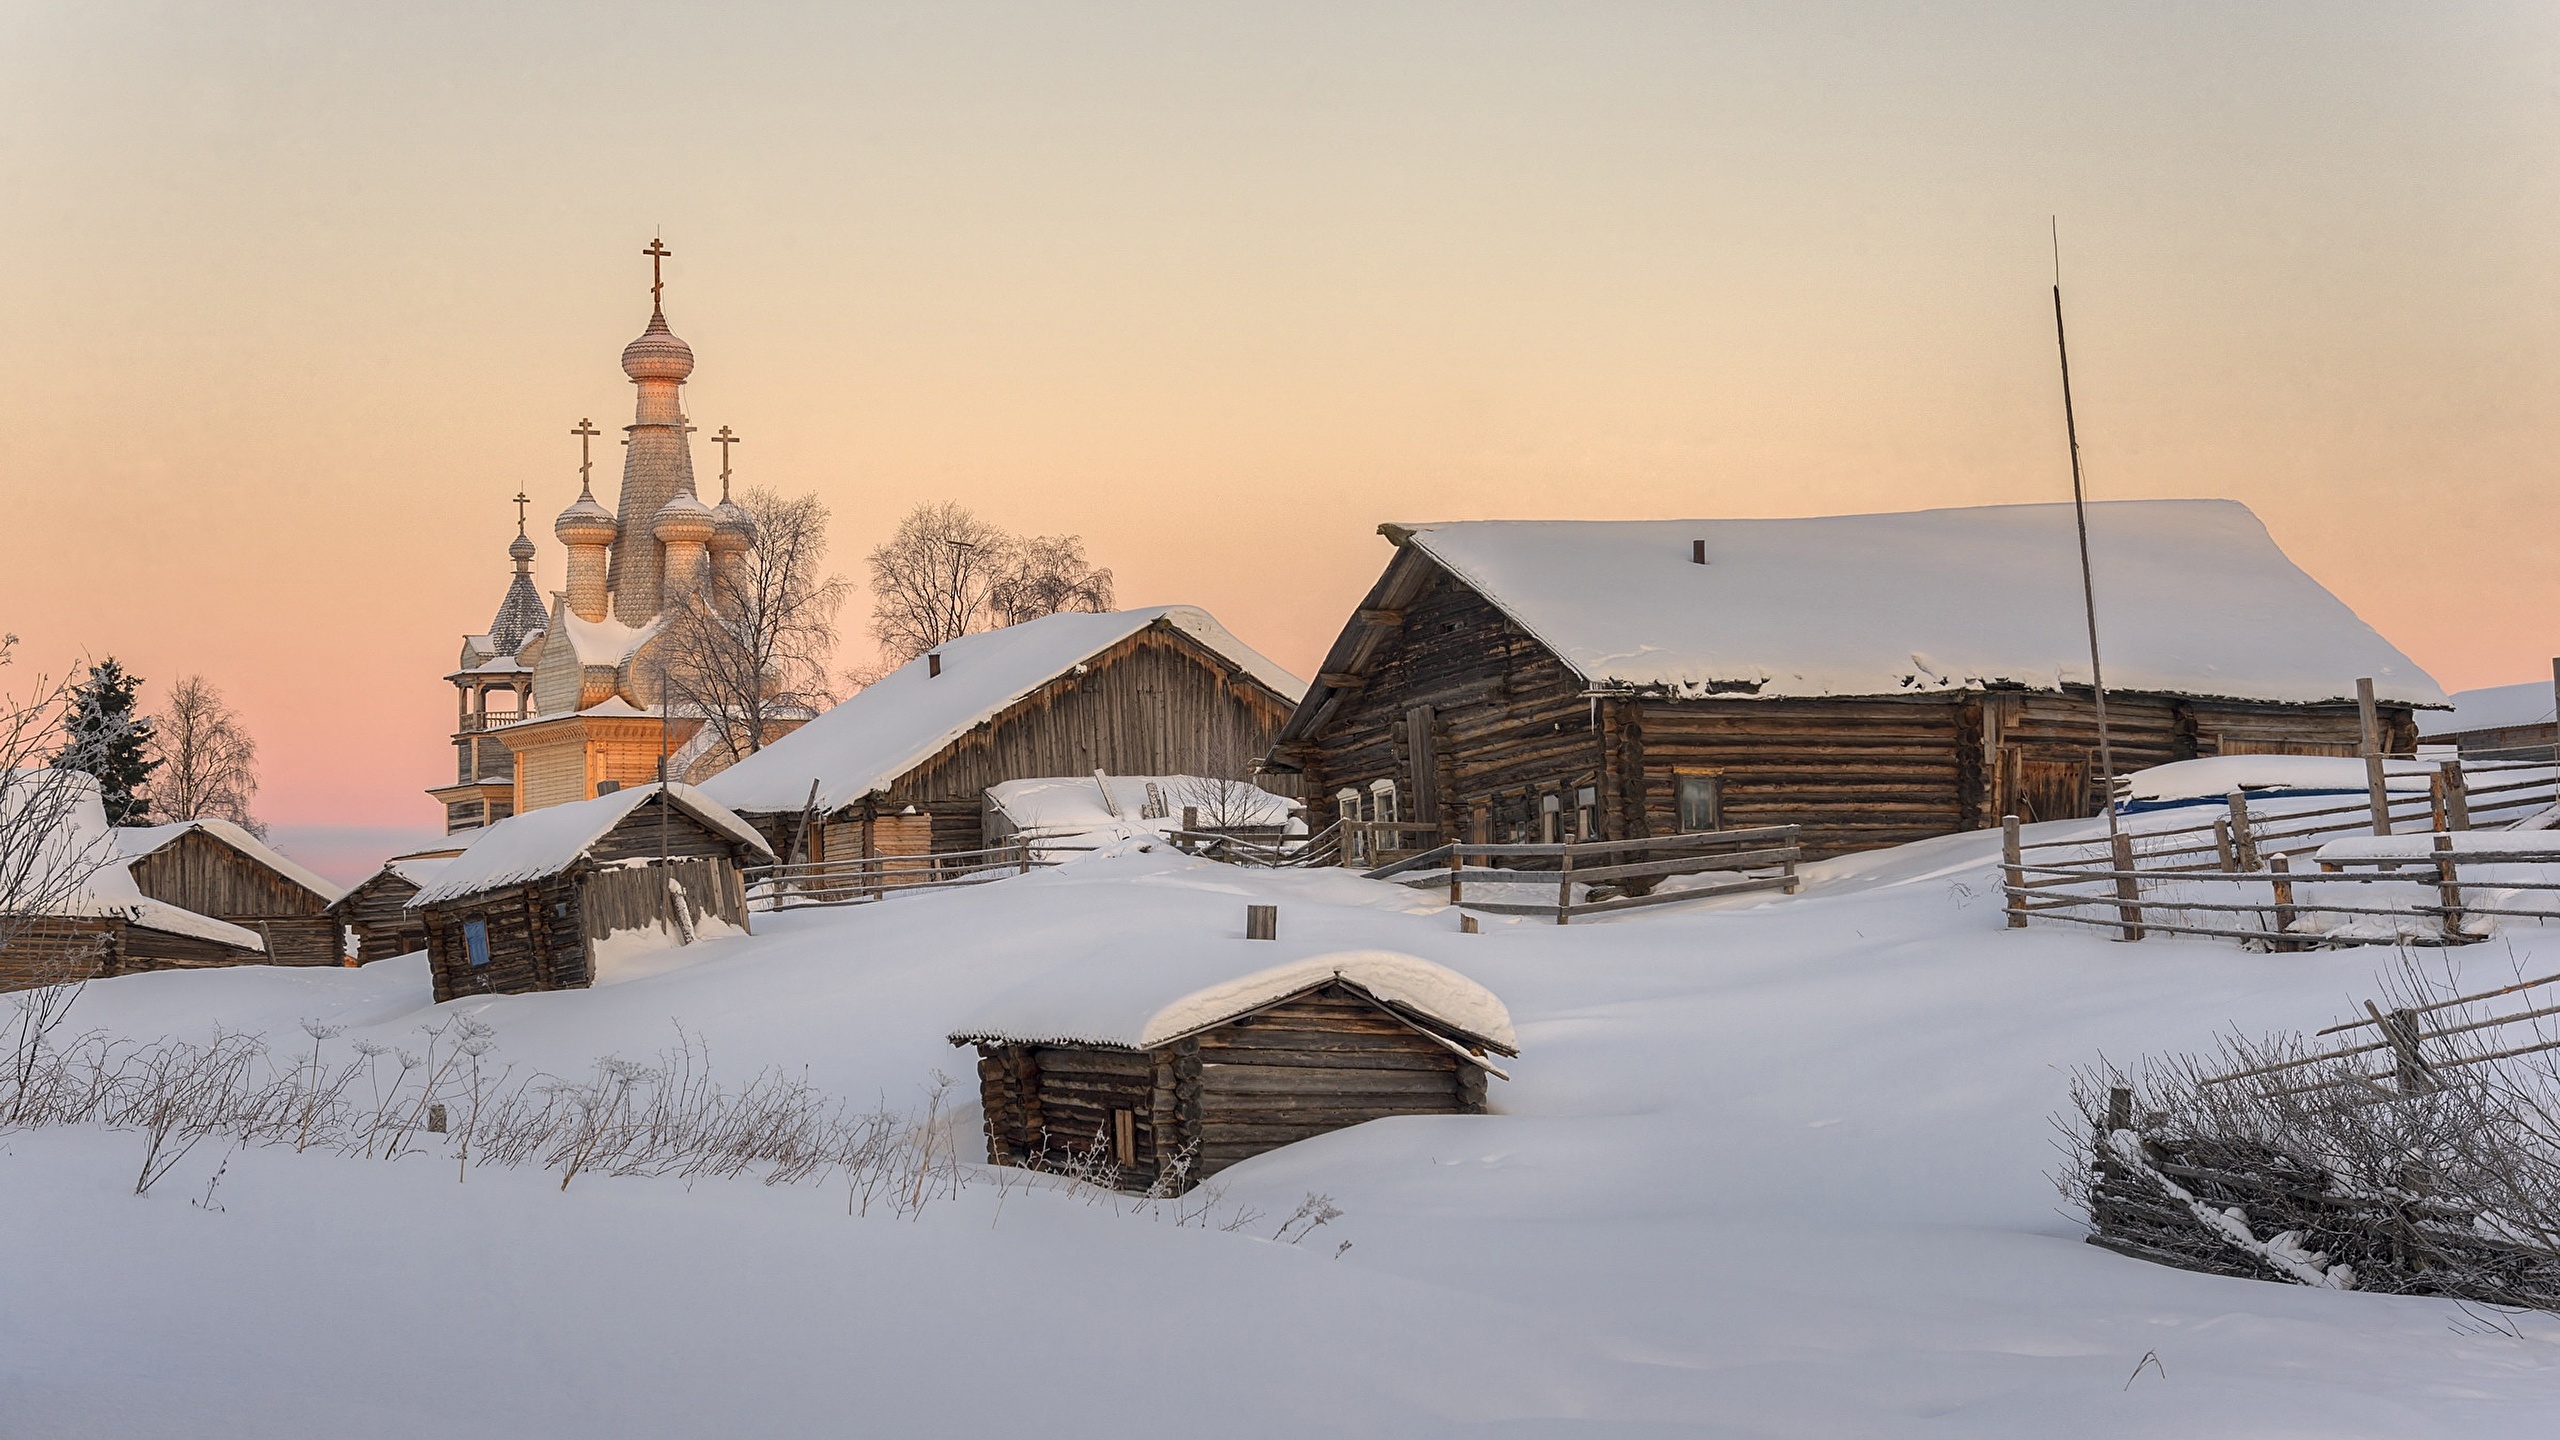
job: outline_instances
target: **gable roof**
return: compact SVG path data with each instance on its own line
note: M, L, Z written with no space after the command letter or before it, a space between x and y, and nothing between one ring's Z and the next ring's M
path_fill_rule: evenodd
M288 857L236 823L211 816L155 826L117 827L113 836L122 858L128 862L150 855L194 831L217 840L316 895L326 902L335 902L347 890Z
M1239 975L1231 948L1194 942L1117 951L1080 965L1061 966L990 1001L948 1037L953 1045L986 1042L1147 1049L1164 1045L1339 980L1353 985L1387 1005L1503 1055L1517 1054L1517 1040L1507 1010L1488 989L1451 969L1406 953L1378 950L1326 952Z
M2421 722L2421 737L2449 736L2473 731L2552 724L2555 711L2555 687L2551 682L2535 681L2518 684L2466 690L2451 695L2452 712L2427 715Z
M1555 654L1593 689L1691 699L1880 696L2015 686L2046 691L2090 680L2073 509L2064 503L1787 519L1632 521L1488 521L1380 527L1401 551L1362 608L1390 610L1415 598L1434 566L1466 584ZM2357 678L2372 677L2381 699L2418 706L2446 703L2434 680L2286 557L2247 507L2224 500L2134 500L2091 503L2088 526L2106 676L2111 690L2286 703L2352 699ZM1372 625L1355 619L1325 661L1325 673L1359 673L1375 649ZM1294 739L1328 692L1321 680L1285 737ZM1708 564L1692 562L1702 540Z
M661 790L654 782L573 803L523 812L490 826L459 855L451 858L407 904L411 909L541 879L567 869L618 824ZM665 786L672 804L690 817L770 858L771 850L760 834L733 813L692 786L676 783Z
M704 793L744 813L798 812L809 803L813 779L821 813L840 808L890 784L976 727L1103 651L1159 623L1194 640L1290 704L1298 701L1305 684L1237 638L1202 609L1178 605L1099 613L1067 612L956 639L938 648L940 675L920 656L704 783Z
M132 877L115 831L107 822L100 792L94 777L68 770L19 770L0 776L0 810L13 817L31 803L51 812L38 854L26 867L32 875L87 869L86 877L68 893L44 908L52 916L119 919L140 927L204 940L262 954L266 947L259 933L145 896ZM72 787L68 794L53 789L57 784Z

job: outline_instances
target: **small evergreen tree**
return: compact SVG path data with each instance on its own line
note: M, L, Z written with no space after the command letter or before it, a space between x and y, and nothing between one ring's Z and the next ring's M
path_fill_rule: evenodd
M143 824L148 818L149 802L140 792L160 762L151 756L153 721L135 714L140 679L127 673L112 656L90 668L87 678L73 688L73 708L64 725L65 744L52 763L55 768L82 771L98 780L109 824Z

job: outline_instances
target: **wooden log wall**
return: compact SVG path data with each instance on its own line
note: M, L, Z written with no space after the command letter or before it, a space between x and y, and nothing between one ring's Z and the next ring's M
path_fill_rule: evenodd
M1460 1071L1483 1073L1357 992L1336 985L1204 1033L1199 1038L1201 1124L1194 1176L1205 1177L1258 1153L1337 1129L1392 1115L1482 1113L1483 1087L1462 1085Z
M1465 838L1478 812L1486 815L1492 841L1507 843L1538 840L1539 807L1546 794L1562 794L1568 816L1578 788L1599 785L1607 750L1596 707L1571 671L1471 589L1435 572L1413 600L1391 617L1397 632L1380 645L1355 694L1342 701L1316 740L1279 758L1298 767L1312 827L1320 828L1333 812L1335 792L1347 786L1366 794L1372 781L1392 778L1409 808L1419 790L1431 790L1445 838ZM1419 707L1429 707L1431 774L1416 775L1413 718Z
M315 916L324 912L330 900L201 830L184 833L153 852L132 861L129 868L144 895L202 914L239 922L242 917Z
M1721 823L1726 829L1796 823L1806 858L1820 858L1925 838L1965 828L1959 800L1962 696L1918 696L1869 700L1792 699L1643 702L1640 709L1642 835L1676 834L1679 781L1684 774L1708 774L1717 782Z
M982 795L988 787L1007 780L1089 774L1097 768L1113 774L1194 774L1239 778L1267 752L1289 712L1289 703L1179 630L1159 624L1089 659L1084 674L1059 677L972 731L890 785L878 808L886 815L911 804L932 817L932 849L945 852L983 848Z
M586 939L577 911L577 874L563 873L529 885L509 887L455 900L421 912L426 925L435 998L439 1003L465 994L510 993L582 987L591 982ZM486 925L490 964L476 968L470 965L464 925L475 918Z
M656 860L662 853L675 858L725 858L762 862L766 857L747 848L726 833L703 824L679 806L667 806L661 797L654 795L633 810L586 851L588 857L600 863L633 860ZM662 836L660 816L666 818Z
M418 893L419 887L386 870L355 887L331 909L335 920L357 931L360 965L426 948L426 927L423 919L406 908L408 901Z
M12 991L85 980L116 972L116 963L124 922L113 919L82 917L40 917L10 922L14 932L0 948L0 991Z

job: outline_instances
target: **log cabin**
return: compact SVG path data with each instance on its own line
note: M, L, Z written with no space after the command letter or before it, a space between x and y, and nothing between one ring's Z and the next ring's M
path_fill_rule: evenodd
M145 894L124 861L93 778L72 771L16 771L0 778L0 829L31 849L12 859L17 890L38 892L41 908L30 914L0 916L0 990L15 990L158 970L250 964L268 959L260 934Z
M1396 553L1342 631L1274 749L1269 768L1298 774L1310 807L1428 827L1443 838L1506 842L1648 838L1698 830L1796 824L1808 857L1842 854L2021 819L2056 820L2100 814L2103 786L2072 507L2027 505L1785 520L1465 523L1381 526ZM2415 745L2414 709L2445 703L2434 681L2283 554L2254 515L2233 501L2103 501L2088 510L2115 773L2202 755L2359 753L2358 678L2376 681L2384 749L2405 753Z
M344 954L338 924L328 911L345 890L286 856L238 824L218 818L201 818L154 826L117 828L114 838L136 884L146 896L256 932L263 938L267 963L298 965L335 965Z
M1445 967L1391 951L1325 954L1238 975L1226 944L1212 941L1183 952L1126 953L1062 969L1006 995L948 1038L977 1052L989 1163L1106 1176L1121 1189L1175 1193L1255 1154L1341 1128L1391 1116L1486 1114L1488 1076L1508 1078L1486 1057L1518 1054L1509 1014L1489 990Z
M2451 697L2452 710L2427 716L2420 727L2422 743L2454 746L2466 759L2551 761L2560 742L2560 726L2554 726L2555 691L2560 691L2560 684L2537 681L2456 692Z
M408 902L424 929L435 998L439 1003L461 995L583 988L595 983L600 962L748 928L741 867L772 862L771 852L752 826L689 786L652 784L513 816L485 830Z
M985 792L1003 781L1093 774L1244 777L1266 752L1305 686L1193 606L1162 606L1120 612L1062 613L954 640L911 661L786 736L703 783L703 792L754 822L779 852L812 861L975 851L987 846Z
M446 862L462 853L460 849L441 849L394 857L375 873L351 889L330 907L332 919L344 932L353 932L352 961L358 965L426 949L426 933L423 917L407 908L410 901L442 872Z

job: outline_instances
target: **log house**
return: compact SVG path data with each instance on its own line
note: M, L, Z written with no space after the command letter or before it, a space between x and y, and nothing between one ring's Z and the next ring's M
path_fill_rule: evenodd
M1310 807L1434 826L1443 838L1509 842L1637 838L1742 826L1796 824L1815 859L1998 824L2004 813L2046 821L2099 814L2097 734L2067 506L2013 506L1795 521L1477 523L1381 528L1398 550L1337 640L1274 748L1269 768L1298 774ZM2357 754L2356 678L2381 682L2387 750L2414 747L2413 707L2443 703L2432 680L2283 557L2246 509L2226 502L2115 502L2091 507L2100 560L2101 614L2140 613L2109 642L2109 731L2117 773L2206 754ZM2257 631L2232 623L2234 613L2280 614L2287 623Z
M135 882L145 896L255 932L263 938L267 964L335 965L343 955L338 926L328 910L345 892L229 820L202 818L151 827L118 827L114 838Z

